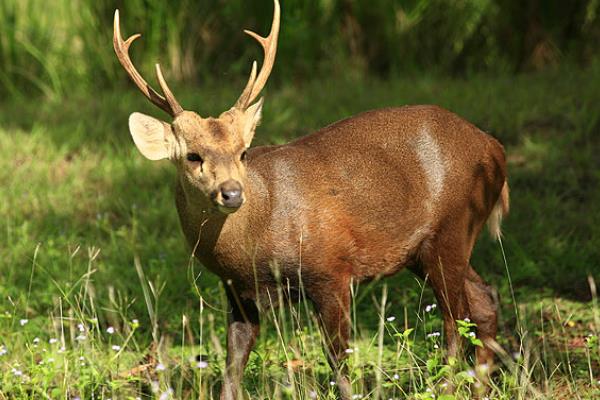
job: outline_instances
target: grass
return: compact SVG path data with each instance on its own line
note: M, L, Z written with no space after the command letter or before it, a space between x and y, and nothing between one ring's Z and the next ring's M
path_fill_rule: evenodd
M226 303L220 282L191 259L178 226L172 194L174 172L168 163L151 163L138 155L127 132L127 115L135 110L156 114L130 85L53 102L41 99L4 101L0 106L0 383L0 398L214 398L218 393L224 361ZM269 89L257 143L280 143L362 110L391 105L434 103L451 109L499 138L507 147L512 195L511 214L504 226L505 266L499 246L483 234L472 259L476 269L498 289L501 309L498 340L504 349L493 377L490 398L593 398L600 395L600 311L591 287L600 276L600 156L600 63L583 70L564 69L529 75L489 77L481 76L466 80L410 76L384 81L330 79ZM457 398L469 398L478 390L470 356L448 364L443 357L443 338L431 334L442 329L438 310L425 307L435 302L432 293L407 272L386 280L356 287L353 310L354 330L350 361L354 389L366 398L443 398L444 384L454 384ZM311 306L303 303L263 312L263 329L246 371L245 388L251 398L333 398L334 393ZM205 115L214 115L231 105L243 84L176 90L182 104Z

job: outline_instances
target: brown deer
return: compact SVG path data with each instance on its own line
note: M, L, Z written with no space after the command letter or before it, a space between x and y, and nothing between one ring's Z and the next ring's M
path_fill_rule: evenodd
M220 399L240 398L242 373L259 331L259 310L280 282L305 295L315 306L327 344L326 351L343 399L352 397L343 362L350 335L350 285L355 282L391 275L406 267L428 281L441 305L449 356L456 355L461 346L455 320L469 317L477 326L478 335L486 345L476 351L478 362L490 365L493 360L492 344L496 334L496 309L487 285L473 269L469 260L476 239L488 219L492 235L500 236L500 220L508 211L508 190L504 150L499 142L462 118L437 106L411 106L373 110L335 123L283 146L249 147L261 118L263 99L256 101L273 68L280 24L280 5L275 1L271 33L265 38L246 30L264 49L264 62L258 75L255 61L247 85L233 107L213 119L182 108L167 85L158 64L155 68L163 96L150 87L132 64L127 50L138 35L122 40L117 10L114 21L114 48L121 64L144 95L173 118L171 124L137 112L130 115L128 128L139 151L150 160L169 159L177 168L176 204L182 228L196 258L224 281L231 309L227 338L227 365Z

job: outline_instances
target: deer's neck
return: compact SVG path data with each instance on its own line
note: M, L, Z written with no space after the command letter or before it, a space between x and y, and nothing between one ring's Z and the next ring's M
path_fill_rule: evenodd
M260 214L264 212L269 204L267 191L265 186L260 184L261 180L250 174L248 181L245 188L246 202L239 210L234 213L226 215L221 213L201 194L194 195L192 191L185 191L183 182L178 182L176 189L176 204L183 232L193 253L203 264L212 269L220 269L224 264L239 263L249 248L255 247L254 241L256 233L252 227L254 220L260 220Z

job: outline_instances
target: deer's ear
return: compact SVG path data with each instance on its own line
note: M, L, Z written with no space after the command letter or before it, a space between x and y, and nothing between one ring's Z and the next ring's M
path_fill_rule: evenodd
M141 113L131 113L129 120L129 129L136 146L143 156L151 160L159 160L169 158L175 153L174 148L177 143L170 124L159 120Z
M258 102L247 108L244 113L244 119L243 140L246 147L249 147L254 135L256 127L260 124L261 119L262 115L262 110L263 102L264 98L261 98Z

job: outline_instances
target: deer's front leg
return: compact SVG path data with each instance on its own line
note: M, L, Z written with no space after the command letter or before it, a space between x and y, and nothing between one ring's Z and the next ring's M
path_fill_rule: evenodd
M241 398L241 384L244 369L259 332L259 319L257 307L254 301L241 299L233 292L234 288L228 287L227 292L228 297L232 310L229 320L227 339L227 352L226 369L224 377L224 383L221 391L220 400L233 400Z
M346 348L347 350L351 328L350 315L350 290L349 283L345 282L340 283L314 293L312 298L320 317L326 351L329 363L335 375L340 395L343 400L350 400L352 396L352 390L345 361L347 357Z

